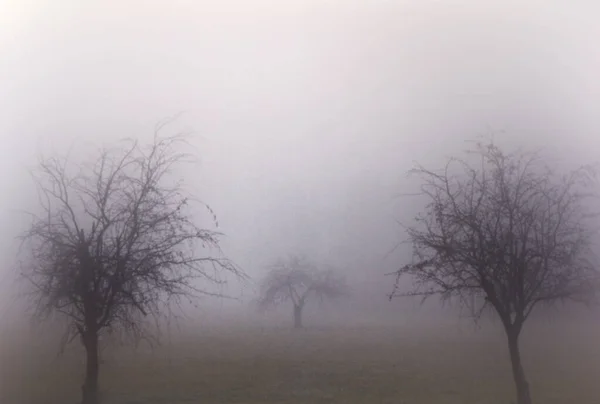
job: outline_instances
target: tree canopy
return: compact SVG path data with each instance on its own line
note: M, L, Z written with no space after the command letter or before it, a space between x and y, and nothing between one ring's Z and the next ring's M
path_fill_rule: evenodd
M58 312L68 318L67 340L80 335L88 353L87 388L95 391L97 380L97 346L99 332L118 330L140 335L143 331L142 319L147 316L158 316L165 306L199 294L214 294L210 290L201 288L199 282L222 283L222 273L242 274L219 250L219 233L214 229L218 225L213 210L185 191L182 181L171 178L175 168L193 156L180 150L187 145L183 136L161 137L157 132L151 145L143 145L134 140L124 141L116 147L102 149L95 161L76 162L60 157L41 158L34 176L38 191L41 213L32 213L32 224L22 238L29 255L21 267L21 274L29 283L37 315L42 318ZM212 222L200 223L196 206L204 206ZM95 393L91 392L87 402L94 402Z
M344 280L331 269L320 269L304 257L291 256L286 260L280 259L271 266L268 273L261 283L260 296L258 301L259 309L264 311L270 308L289 301L293 304L294 310L295 327L301 326L301 312L308 299L313 298L321 300L341 297L346 291Z
M478 316L489 306L497 314L508 335L520 404L530 404L529 391L520 363L517 340L524 323L536 307L566 300L589 301L595 296L598 277L592 253L591 209L587 200L594 173L586 166L560 176L535 153L505 153L495 144L479 145L470 156L477 156L477 163L465 159L451 158L441 172L418 167L412 172L422 179L422 193L428 201L423 213L416 218L416 224L408 228L408 234L413 246L415 261L396 271L396 285L390 298L398 295L427 297L437 295L446 298L457 298ZM412 291L399 293L398 280L407 275L415 282Z

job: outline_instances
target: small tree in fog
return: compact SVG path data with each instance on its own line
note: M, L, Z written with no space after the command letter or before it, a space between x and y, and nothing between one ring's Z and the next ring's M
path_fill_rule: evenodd
M407 229L414 248L415 262L398 270L394 291L390 296L428 296L439 295L443 298L457 298L472 309L475 316L479 316L489 306L499 317L506 333L519 404L531 404L528 383L522 366L518 340L524 324L536 307L566 300L589 301L594 295L594 284L597 275L589 261L591 234L586 223L590 218L584 205L584 187L589 186L590 171L583 168L564 176L558 176L534 154L521 153L506 154L493 144L487 146L478 144L474 154L477 158L477 163L451 158L442 171L433 171L420 167L413 171L423 180L422 193L428 200L424 213L418 216L416 225ZM412 291L400 292L398 280L403 275L410 275L415 282Z
M224 272L240 274L228 260L210 253L219 247L219 234L198 223L193 213L193 207L199 203L184 191L181 182L174 182L169 176L174 168L191 156L178 151L180 146L186 147L183 136L161 137L156 133L153 143L144 146L135 141L127 141L113 149L102 149L95 160L72 165L68 158L42 158L34 175L43 214L33 215L33 223L24 236L25 245L32 258L22 265L21 273L30 283L38 317L58 313L69 319L66 341L80 336L86 352L85 380L82 389L84 404L97 403L99 364L99 334L119 330L140 336L144 317L149 315L157 317L165 305L179 302L198 293L209 293L198 287L201 281L221 283L220 275ZM200 205L207 208L216 225L216 217L206 205Z
M331 270L320 270L313 264L304 258L296 256L292 256L285 260L279 260L271 266L267 275L262 282L258 303L259 309L263 311L284 303L291 302L293 309L294 328L302 328L302 312L308 300L315 298L320 300L336 298L342 296L346 290L344 281Z

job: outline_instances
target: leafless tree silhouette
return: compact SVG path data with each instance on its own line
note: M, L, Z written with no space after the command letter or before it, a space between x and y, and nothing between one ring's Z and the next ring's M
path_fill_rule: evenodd
M69 158L56 157L42 158L34 173L42 214L32 214L33 224L23 236L24 246L29 255L21 264L21 274L28 281L37 316L44 318L58 313L69 319L65 342L79 335L86 351L86 367L82 393L84 404L98 403L99 335L103 332L122 331L142 337L144 333L143 321L146 316L158 317L166 305L177 304L201 294L216 294L200 284L223 283L225 274L243 275L235 265L223 256L219 248L219 233L199 224L193 207L199 205L210 213L211 220L218 226L213 211L186 192L181 181L172 181L169 177L178 166L193 155L180 151L182 146L190 150L183 135L161 137L158 126L153 142L145 146L134 140L127 140L110 149L101 149L97 159L90 162L72 163Z
M263 311L283 303L290 301L293 307L294 328L302 328L302 313L306 303L311 298L322 299L330 299L339 297L347 293L347 288L343 279L335 274L333 270L320 270L305 258L297 256L291 256L286 260L281 259L272 265L267 275L262 282L258 304L259 309Z
M458 298L461 303L469 306L477 318L488 306L499 316L506 333L519 404L531 404L529 388L521 362L519 336L528 317L536 307L569 299L586 302L594 297L598 276L591 262L591 230L586 188L593 182L593 171L585 167L560 177L535 153L522 152L507 154L494 144L478 144L474 152L478 163L452 158L439 173L418 166L414 171L423 181L422 192L428 200L424 213L417 217L416 225L407 229L414 248L415 261L397 271L395 288L390 296L424 296L440 295L444 298ZM407 274L416 282L410 292L400 292L398 279Z

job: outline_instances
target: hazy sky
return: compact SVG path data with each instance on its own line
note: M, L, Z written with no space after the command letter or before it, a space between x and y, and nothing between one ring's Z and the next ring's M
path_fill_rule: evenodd
M403 235L391 216L407 218L417 209L408 200L392 201L394 194L411 189L404 175L415 159L425 164L441 164L440 158L464 147L463 141L493 129L506 132L497 136L507 143L550 147L571 162L597 159L600 131L600 52L595 41L600 35L597 19L599 9L593 1L378 1L374 0L186 1L54 1L0 0L0 134L2 143L0 207L2 250L10 263L12 251L10 241L20 223L12 210L29 197L32 188L24 170L38 150L63 150L76 138L101 142L126 136L149 136L156 121L181 111L185 112L173 128L193 128L203 162L202 169L186 175L216 211L227 235L226 248L251 275L260 274L260 267L280 254L299 251L325 258L377 284L394 263L382 257Z

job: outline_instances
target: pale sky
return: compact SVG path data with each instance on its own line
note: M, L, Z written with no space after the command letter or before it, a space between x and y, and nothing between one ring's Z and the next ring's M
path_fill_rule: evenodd
M392 217L409 218L419 209L406 200L393 201L394 194L412 189L404 174L416 160L427 165L441 165L441 158L465 147L463 141L495 129L498 139L511 145L546 146L567 161L584 162L600 158L600 80L598 8L593 1L378 1L374 0L186 1L52 1L0 0L0 138L2 142L0 219L5 231L0 233L5 263L12 261L12 237L21 224L12 210L31 200L32 185L24 171L38 151L63 150L76 139L98 142L128 136L149 136L157 120L184 111L176 126L194 129L203 169L185 174L188 181L215 210L227 234L226 249L250 275L260 275L264 264L284 253L301 252L329 259L362 279L381 285L382 275L402 259L383 261L383 256L403 235Z

